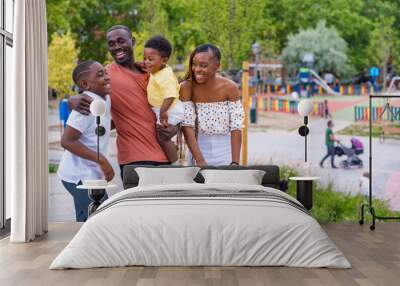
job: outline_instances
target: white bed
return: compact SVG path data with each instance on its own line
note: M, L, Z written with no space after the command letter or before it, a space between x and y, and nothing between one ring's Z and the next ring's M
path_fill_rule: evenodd
M50 269L108 267L135 265L156 266L277 266L351 268L350 264L314 218L292 197L276 189L252 185L224 184L194 184L136 187L116 194L101 205L98 210L81 228L73 239L51 264Z

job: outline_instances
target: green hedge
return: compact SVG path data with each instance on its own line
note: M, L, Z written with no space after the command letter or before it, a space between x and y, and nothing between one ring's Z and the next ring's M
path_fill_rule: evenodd
M333 191L332 184L325 188L315 182L313 196L313 207L311 211L312 216L320 222L359 222L359 211L362 203L367 202L367 198L362 195L354 195ZM384 216L399 216L400 213L390 211L387 201L377 199L373 199L373 205L377 215ZM298 176L298 172L292 168L286 167L281 167L281 178L287 178L293 176ZM296 198L296 184L289 182L289 190L286 192ZM368 215L364 217L366 221L370 221L370 216Z
M49 171L49 173L56 173L58 169L58 165L57 164L49 163L48 167Z

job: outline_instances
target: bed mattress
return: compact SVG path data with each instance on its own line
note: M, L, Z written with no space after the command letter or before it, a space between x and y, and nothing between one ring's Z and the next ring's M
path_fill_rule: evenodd
M115 194L102 204L96 212L84 224L72 240L51 264L50 269L109 267L137 265L152 266L277 266L351 268L350 263L327 235L318 223L299 202L290 196L276 189L251 185L225 184L194 184L137 187Z

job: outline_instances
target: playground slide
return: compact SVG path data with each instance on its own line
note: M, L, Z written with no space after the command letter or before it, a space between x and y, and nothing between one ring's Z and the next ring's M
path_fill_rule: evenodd
M337 95L341 95L340 93L336 92L329 87L319 76L314 70L310 69L309 68L310 73L315 77L314 82L323 88L328 94Z
M388 94L395 95L399 95L398 84L399 81L400 83L400 76L394 76L391 80L389 87L387 88L385 92Z

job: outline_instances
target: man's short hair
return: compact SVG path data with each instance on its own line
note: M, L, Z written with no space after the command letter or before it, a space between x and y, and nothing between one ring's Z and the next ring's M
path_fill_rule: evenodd
M151 48L157 50L161 55L163 57L169 58L172 52L172 47L170 43L165 37L161 36L155 36L146 41L146 42L144 46L146 48Z
M78 64L73 71L72 76L73 81L77 86L81 86L79 84L79 81L84 73L88 72L90 68L90 66L98 62L91 60L87 61L84 61Z
M332 125L332 120L328 120L327 125L328 126Z
M115 25L111 27L107 30L107 34L112 31L117 30L123 30L127 31L129 35L131 35L131 31L127 26L123 25Z

